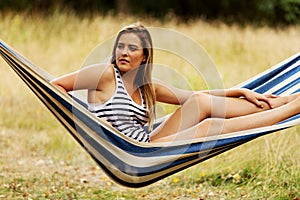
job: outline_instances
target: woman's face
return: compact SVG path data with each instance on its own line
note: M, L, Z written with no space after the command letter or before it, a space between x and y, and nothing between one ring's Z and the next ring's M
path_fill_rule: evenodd
M140 66L143 61L146 61L146 56L144 55L143 48L141 42L141 41L138 36L134 33L125 33L123 34L122 34L118 41L115 54L116 54L116 63L119 69L124 73L137 68Z

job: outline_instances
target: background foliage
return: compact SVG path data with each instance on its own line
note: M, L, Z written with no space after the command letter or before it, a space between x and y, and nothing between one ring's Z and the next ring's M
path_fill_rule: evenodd
M89 156L46 109L0 57L0 74L5 75L0 78L0 199L147 199L287 199L300 200L300 194L300 126L270 134L248 143L160 181L147 187L134 190L117 185L110 180ZM78 70L95 45L100 44L118 32L120 28L133 22L140 21L148 27L162 27L176 30L191 38L204 48L214 61L227 89L265 70L288 57L299 52L300 40L299 41L300 29L299 0L250 0L246 1L230 0L150 0L146 1L126 0L0 0L0 38L33 62L55 76ZM194 89L204 89L199 80L194 78L182 60L155 52L155 62L166 64L191 75L191 83ZM195 53L192 48L189 53Z
M147 15L152 17L156 17L160 19L165 19L166 16L173 15L182 19L183 20L199 18L210 20L221 20L227 23L251 23L260 25L263 24L267 24L273 26L291 24L300 24L300 0L250 0L246 1L234 0L165 0L147 0L145 1L135 0L54 0L0 0L0 10L7 10L26 11L30 12L35 11L47 14L58 9L65 9L74 11L78 15L102 14L104 15L109 13L114 15L121 14L129 14L135 16Z
M14 200L19 199L45 200L54 199L68 200L73 199L87 200L112 199L130 200L177 199L203 199L208 200L233 199L300 200L300 126L277 132L253 141L173 175L144 188L132 189L119 186L110 180L89 156L48 111L1 58L0 59L0 137L0 199ZM182 23L175 16L164 21L156 18L140 17L127 17L95 14L91 17L80 16L74 12L61 12L57 10L45 16L39 13L11 12L0 12L0 38L9 45L46 71L56 76L80 69L87 56L98 45L115 35L122 27L138 20L148 27L160 27L176 30L192 39L204 48L213 60L224 82L224 87L229 88L267 69L299 51L300 43L300 25L273 28L269 26L259 26L232 24L226 24L218 21L210 22L197 19ZM194 77L187 64L177 57L157 51L155 55L155 62L179 70L180 74L190 75L193 88L204 89ZM188 53L192 54L196 51L191 48ZM110 55L112 49L106 49ZM169 74L163 75L168 78Z

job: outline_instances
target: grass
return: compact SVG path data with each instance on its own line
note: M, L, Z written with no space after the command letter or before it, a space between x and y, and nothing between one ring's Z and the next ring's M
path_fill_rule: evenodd
M136 189L125 188L114 183L102 172L86 153L68 134L65 130L51 115L7 65L1 59L0 64L1 79L0 83L0 147L0 199L300 199L299 135L300 129L297 127L275 133L248 143L228 152L144 188ZM152 19L138 19L129 17L121 20L117 17L101 16L81 19L70 13L54 13L48 17L37 15L28 16L23 14L6 12L1 14L0 38L31 60L55 76L79 69L87 56L97 45L113 35L123 26L133 22L142 21L146 26L170 28L183 33L204 47L216 64L217 68L223 79L224 87L231 87L261 72L295 53L299 52L300 40L300 27L296 26L274 29L267 27L262 27L227 25L217 22L210 24L199 20L186 23L178 23L175 18L163 23ZM161 63L166 63L178 70L186 63L170 56L159 53L156 58ZM197 81L192 81L193 88L201 89L204 84Z

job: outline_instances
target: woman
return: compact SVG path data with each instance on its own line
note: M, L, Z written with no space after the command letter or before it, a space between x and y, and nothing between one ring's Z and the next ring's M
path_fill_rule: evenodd
M165 141L184 140L256 128L275 124L300 112L300 95L296 94L289 96L281 97L270 95L262 95L246 89L236 89L205 91L200 91L196 92L183 90L167 86L160 82L153 82L151 76L153 60L153 53L151 36L146 28L139 24L133 24L122 29L117 36L112 54L111 65L100 64L91 66L55 79L51 82L65 92L84 89L88 89L88 109L97 116L102 118L125 135L135 140L142 142L158 142ZM182 105L173 113L158 127L152 130L152 126L155 116L155 101L174 104ZM144 125L148 122L151 134L144 130Z

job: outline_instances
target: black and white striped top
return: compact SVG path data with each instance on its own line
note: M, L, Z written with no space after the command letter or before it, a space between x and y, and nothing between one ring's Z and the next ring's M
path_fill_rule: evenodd
M142 101L142 105L139 105L133 101L131 97L126 90L119 71L116 65L114 68L116 80L116 89L114 95L108 100L104 103L98 104L94 104L90 103L88 107L89 111L95 114L96 116L104 119L121 132L125 135L131 138L140 142L150 142L149 135L144 129L143 126L147 123L148 119L147 114L146 105L140 90L139 89Z

